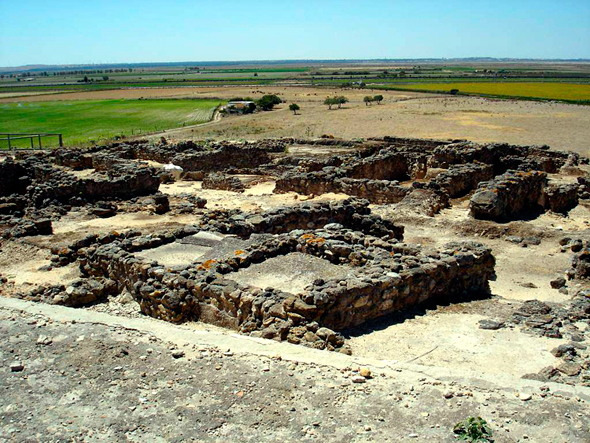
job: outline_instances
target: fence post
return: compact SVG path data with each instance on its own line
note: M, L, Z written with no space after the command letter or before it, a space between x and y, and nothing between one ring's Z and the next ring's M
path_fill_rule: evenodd
M59 146L62 147L63 147L63 141L62 134L59 134Z
M39 145L39 149L42 149L42 145L41 136L39 133L38 137Z
M12 150L11 149L10 134L7 134L8 150Z
M34 149L34 145L33 138L31 135L30 139L31 149Z

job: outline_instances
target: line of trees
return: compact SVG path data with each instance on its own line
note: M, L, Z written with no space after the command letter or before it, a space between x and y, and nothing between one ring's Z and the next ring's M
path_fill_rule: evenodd
M348 103L349 101L346 97L342 96L336 96L334 97L327 97L324 102L324 105L328 105L328 109L330 109L331 110L333 105L337 105L339 110L341 108L342 104Z
M371 104L374 100L379 105L381 101L382 101L384 97L381 95L376 95L374 96L365 96L363 100L367 106Z

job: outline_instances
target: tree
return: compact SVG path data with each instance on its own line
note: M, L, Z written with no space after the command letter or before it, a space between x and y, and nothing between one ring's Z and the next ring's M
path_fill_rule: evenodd
M340 109L342 104L348 103L348 99L347 98L343 96L338 96L340 97L336 97L336 103L338 104L338 108Z
M108 81L109 79L109 77L105 75L105 76L102 77L103 81Z
M300 109L299 105L293 103L289 105L289 108L292 112L293 110L294 115L296 115L298 110L300 110Z
M369 96L365 96L363 100L365 103L367 107L373 100L373 98Z
M332 109L332 105L337 104L337 103L335 100L335 98L327 97L324 102L324 105L328 105L330 111Z
M83 81L83 82L88 83L89 81L88 77L86 76L84 76Z
M259 107L266 111L271 110L273 109L274 105L276 105L282 103L282 101L278 96L274 95L265 95L260 99L257 101Z
M384 97L381 95L375 95L373 98L373 100L377 102L378 106L379 105L381 101L382 101Z

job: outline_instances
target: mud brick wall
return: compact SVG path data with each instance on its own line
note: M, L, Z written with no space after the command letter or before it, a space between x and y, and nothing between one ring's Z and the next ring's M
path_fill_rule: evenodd
M491 220L506 220L512 218L522 211L538 209L547 182L546 173L535 171L529 172L515 171L510 171L497 177L493 180L481 183L470 201L470 210L472 217Z

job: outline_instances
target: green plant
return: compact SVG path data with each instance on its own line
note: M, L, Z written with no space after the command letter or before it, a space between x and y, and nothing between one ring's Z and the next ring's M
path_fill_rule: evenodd
M298 110L300 110L300 108L298 104L293 103L289 105L289 109L296 115Z
M491 429L488 426L486 421L480 417L469 416L454 426L453 432L459 436L460 440L476 443L479 442L485 443L486 442L493 442Z

